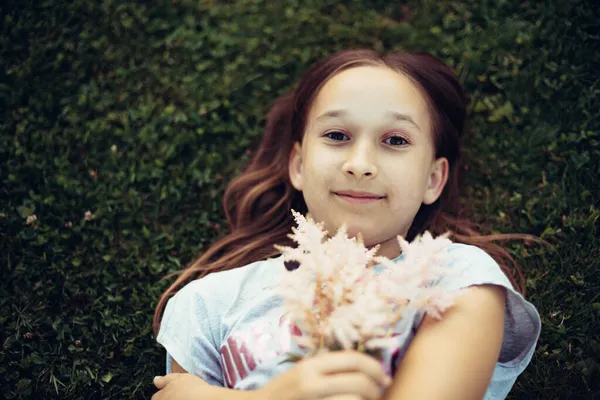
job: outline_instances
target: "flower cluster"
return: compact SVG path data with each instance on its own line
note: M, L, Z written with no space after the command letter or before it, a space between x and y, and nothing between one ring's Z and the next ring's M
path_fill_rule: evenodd
M309 356L322 352L344 349L353 349L374 354L391 345L393 330L407 308L425 312L434 317L441 318L442 314L454 301L455 297L432 284L444 274L443 264L447 256L446 248L452 243L445 235L434 238L427 232L410 243L398 236L402 257L394 261L376 254L378 247L366 249L361 237L348 238L345 226L341 228L330 238L322 226L292 210L297 225L289 237L297 243L297 247L277 246L286 261L297 261L301 267L284 276L280 289L288 315L302 332L302 336L295 336L296 343L307 351ZM373 265L382 265L383 271L374 271Z

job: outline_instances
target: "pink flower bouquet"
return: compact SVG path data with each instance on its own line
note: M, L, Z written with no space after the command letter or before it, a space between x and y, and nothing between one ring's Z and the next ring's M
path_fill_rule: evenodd
M433 285L436 280L445 274L446 249L452 242L444 235L434 238L427 232L410 243L398 237L403 257L395 261L376 255L378 248L366 249L360 237L348 238L345 227L341 227L334 236L328 237L321 225L293 211L297 226L289 237L297 243L297 247L277 246L286 261L297 261L301 267L284 275L280 288L288 318L302 331L302 336L294 336L297 345L306 350L305 358L324 352L345 349L362 351L377 357L383 349L394 347L393 329L409 307L439 319L444 311L454 303L454 296ZM379 272L375 271L373 266L379 264L384 268Z

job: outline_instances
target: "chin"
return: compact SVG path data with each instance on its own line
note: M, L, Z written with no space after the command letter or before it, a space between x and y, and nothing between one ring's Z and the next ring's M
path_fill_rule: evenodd
M365 245L365 246L370 247L374 246L378 243L377 239L372 236L374 235L370 235L368 231L366 232L357 228L355 229L351 228L347 228L347 233L348 237L352 238L357 237L360 233L362 236L363 241Z

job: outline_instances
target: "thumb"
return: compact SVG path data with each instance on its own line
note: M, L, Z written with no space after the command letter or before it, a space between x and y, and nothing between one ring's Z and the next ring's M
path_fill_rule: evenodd
M178 373L172 373L165 376L156 376L153 381L153 382L157 389L162 389L165 387L170 383L179 378L179 377L184 374Z

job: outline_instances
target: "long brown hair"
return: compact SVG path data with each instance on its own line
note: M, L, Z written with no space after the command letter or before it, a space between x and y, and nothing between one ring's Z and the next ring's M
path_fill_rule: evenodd
M274 245L294 245L288 237L294 224L290 209L305 213L307 209L301 192L296 191L291 184L288 172L288 161L294 143L302 140L309 109L320 88L335 74L350 68L367 65L386 66L411 78L426 97L433 120L434 143L437 157L446 157L449 162L449 178L440 198L432 205L423 205L417 214L407 236L408 241L428 229L434 236L450 231L454 241L478 246L492 256L499 264L516 289L524 293L524 277L519 267L508 251L492 242L498 240L531 238L527 235L510 234L482 235L482 227L469 220L460 204L461 141L467 113L467 99L460 83L451 69L436 58L426 53L397 53L383 55L371 50L346 50L330 56L314 64L301 78L296 87L276 100L268 113L263 137L250 162L242 173L228 185L224 194L223 205L230 231L184 269L171 274L180 275L161 296L154 314L154 332L158 332L162 312L168 299L185 283L205 276L209 273L237 268L279 254Z

